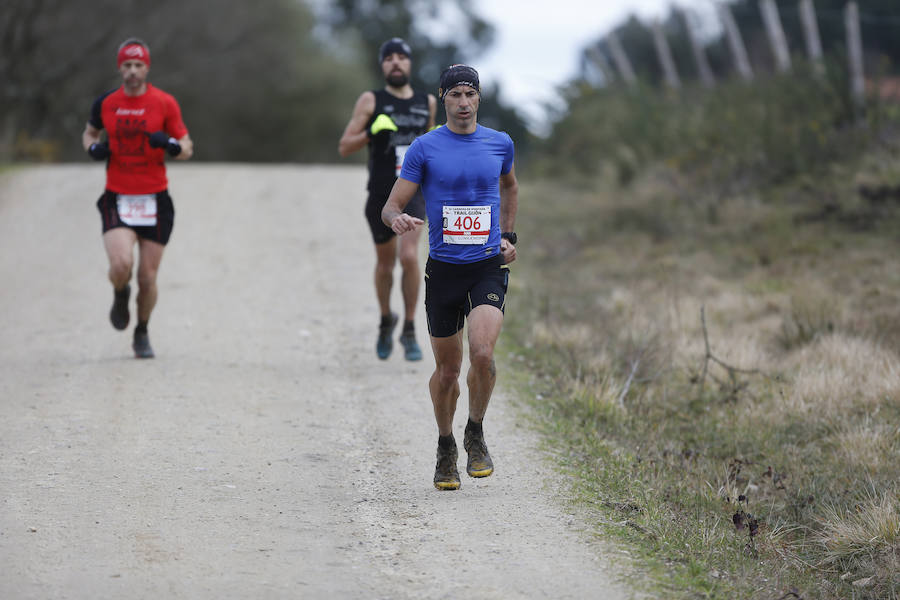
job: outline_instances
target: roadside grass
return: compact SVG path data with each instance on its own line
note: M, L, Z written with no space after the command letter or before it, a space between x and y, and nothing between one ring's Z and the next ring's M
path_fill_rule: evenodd
M900 267L900 204L871 206L857 197L852 177L836 171L815 187L781 187L762 197L751 194L720 200L711 208L664 168L642 174L626 191L610 185L570 186L548 181L523 184L517 223L520 261L514 265L504 343L514 387L526 401L549 451L571 481L570 498L589 513L599 535L617 537L640 565L632 583L638 588L665 598L900 598ZM824 211L808 197L827 187L840 204Z

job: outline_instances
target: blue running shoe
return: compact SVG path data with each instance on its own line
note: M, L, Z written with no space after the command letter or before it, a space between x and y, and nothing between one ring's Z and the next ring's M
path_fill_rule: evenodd
M392 312L387 317L383 317L379 329L379 333L376 345L376 351L377 355L380 359L385 360L390 356L393 348L392 333L398 322L398 315Z
M406 361L418 361L422 359L422 352L415 338L415 335L413 331L409 331L401 334L399 340L404 349L404 353Z

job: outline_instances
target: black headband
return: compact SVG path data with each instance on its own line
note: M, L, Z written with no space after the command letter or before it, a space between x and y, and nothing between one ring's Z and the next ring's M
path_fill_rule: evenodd
M474 88L480 95L480 87L479 76L476 70L468 65L456 64L445 69L440 78L439 98L442 101L449 90L459 85L464 85Z
M386 57L394 53L399 53L411 58L411 48L402 38L396 37L383 43L380 48L379 53L379 62L383 62Z

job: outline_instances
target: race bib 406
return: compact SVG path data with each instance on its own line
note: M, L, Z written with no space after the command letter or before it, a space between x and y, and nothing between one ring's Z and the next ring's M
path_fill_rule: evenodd
M443 242L450 244L466 244L483 245L487 243L491 227L491 206L443 206Z

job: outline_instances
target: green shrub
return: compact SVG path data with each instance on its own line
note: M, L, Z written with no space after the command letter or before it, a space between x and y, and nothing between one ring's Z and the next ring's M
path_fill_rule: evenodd
M726 82L713 89L687 88L676 94L647 87L598 89L583 85L573 85L568 91L569 110L555 125L551 135L538 151L545 171L566 174L595 175L609 165L622 185L630 183L642 166L659 161L711 187L778 183L801 173L821 172L834 162L856 153L869 138L868 129L858 126L846 90L846 77L840 68L829 68L827 76L817 76L799 66L791 75L762 78L750 84L738 81ZM893 117L890 109L871 110L867 118L882 125Z

